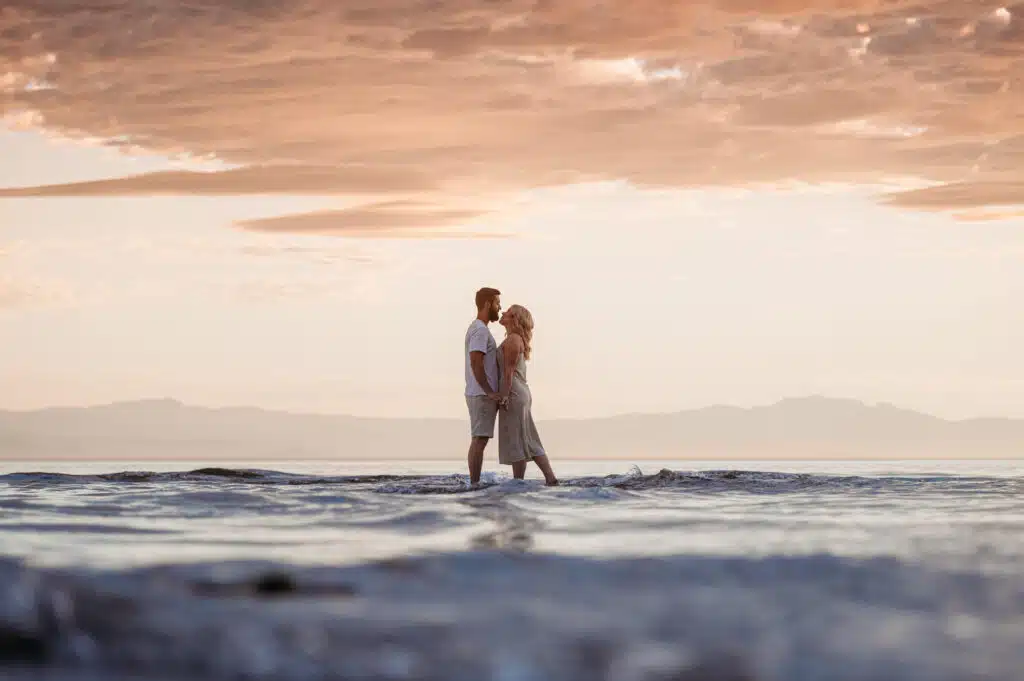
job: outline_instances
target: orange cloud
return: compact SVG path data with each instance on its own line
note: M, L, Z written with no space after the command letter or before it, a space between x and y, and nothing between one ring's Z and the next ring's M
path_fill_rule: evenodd
M910 176L946 184L969 180L955 206L984 205L1005 199L990 183L1024 182L1023 88L1015 69L1024 55L1024 9L956 0L925 6L909 0L611 0L597 4L584 0L440 0L426 4L407 0L181 3L134 0L11 0L0 15L0 115L33 121L59 134L101 138L162 153L210 154L241 169L215 174L170 173L67 186L7 190L3 196L132 193L382 193L423 196L442 203L453 197L498 197L530 188L587 180L624 179L645 185L689 187L783 182L788 180L869 182ZM949 202L927 200L914 207L946 208ZM909 207L914 195L895 202ZM293 225L315 224L306 216Z
M953 213L953 217L959 221L968 222L987 222L1021 218L1024 217L1024 209L1016 210L987 210L976 209L972 210L962 211Z
M502 236L483 233L438 231L438 228L455 226L469 222L487 213L480 210L443 208L410 202L384 202L347 209L319 211L301 214L248 220L237 223L243 229L260 232L276 233L334 235L347 237L432 238L473 238Z
M889 203L906 207L941 209L969 208L977 205L997 206L1024 205L1024 181L1009 181L995 182L972 181L946 184L890 194L887 199Z
M202 172L190 171L161 171L114 179L20 188L0 189L0 197L92 196L171 195L185 194L202 195L274 194L317 195L429 191L437 188L436 184L424 175L413 170L395 167L387 168L360 166L278 166L253 166L223 171Z

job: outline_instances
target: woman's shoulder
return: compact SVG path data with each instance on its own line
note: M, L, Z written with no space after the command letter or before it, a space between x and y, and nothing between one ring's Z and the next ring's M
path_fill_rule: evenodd
M514 346L521 347L525 344L521 335L514 332L508 334L502 344L508 343Z

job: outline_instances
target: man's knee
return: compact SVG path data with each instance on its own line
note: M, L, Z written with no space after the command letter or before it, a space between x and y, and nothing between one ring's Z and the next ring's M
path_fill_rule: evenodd
M479 449L484 449L488 443L491 438L482 436L473 436L471 443L474 448Z

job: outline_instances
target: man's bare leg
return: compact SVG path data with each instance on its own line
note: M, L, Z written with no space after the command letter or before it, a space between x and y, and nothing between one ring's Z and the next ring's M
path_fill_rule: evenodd
M522 461L514 462L512 466L513 475L514 479L520 480L524 479L525 473L527 466L526 459Z
M550 486L559 485L558 481L553 471L547 455L534 457L533 460L544 475L546 484Z
M490 438L484 437L473 437L468 452L468 463L470 483L475 485L479 483L481 475L483 463L484 451Z

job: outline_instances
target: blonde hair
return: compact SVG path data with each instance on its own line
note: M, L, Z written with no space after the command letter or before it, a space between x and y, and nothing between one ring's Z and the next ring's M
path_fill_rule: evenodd
M532 349L532 338L534 326L534 321L532 315L528 309L518 304L513 304L506 311L512 322L508 327L509 333L516 333L522 337L524 344L524 355L527 360L530 360Z

